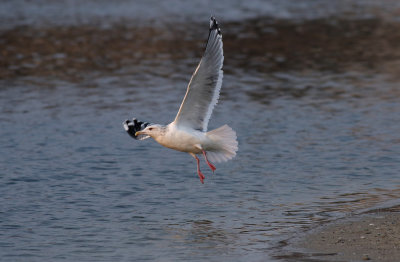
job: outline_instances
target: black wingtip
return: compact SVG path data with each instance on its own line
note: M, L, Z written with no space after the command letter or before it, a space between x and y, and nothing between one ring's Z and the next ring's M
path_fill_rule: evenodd
M221 34L220 27L219 29L218 23L214 16L211 16L210 21L210 31L215 30L217 30L218 34Z
M139 121L135 118L133 118L132 121L128 120L124 121L123 124L125 130L132 138L137 139L139 138L136 136L136 132L139 131L140 131L147 127L151 123Z

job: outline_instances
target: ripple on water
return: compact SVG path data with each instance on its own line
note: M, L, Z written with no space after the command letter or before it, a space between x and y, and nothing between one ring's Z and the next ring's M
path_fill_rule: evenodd
M9 260L122 261L126 260L173 261L266 261L273 250L286 235L399 197L400 111L396 55L386 57L384 52L373 52L384 46L395 55L398 51L397 24L391 22L381 23L379 18L300 21L266 19L259 17L238 22L225 21L225 75L221 98L210 123L212 129L226 122L237 131L240 149L234 161L219 164L214 175L205 164L201 167L206 176L206 185L200 184L196 172L196 162L188 155L162 148L153 141L135 141L127 136L122 127L122 120L134 117L153 122L167 123L176 115L189 78L199 59L190 59L201 41L199 31L187 30L190 22L166 32L163 28L112 27L105 29L87 27L43 28L41 35L35 35L35 29L8 32L8 36L24 36L46 46L58 42L65 50L50 59L63 60L71 69L58 68L53 60L24 68L22 60L31 58L25 55L6 60L19 65L6 71L8 79L0 81L0 120L3 124L0 130L0 189L0 255ZM78 42L82 48L91 47L79 60L74 50ZM121 67L111 70L107 64L108 58ZM109 55L105 61L93 59L102 55L105 49ZM37 51L19 47L18 42L13 45L25 52ZM366 44L371 52L359 53ZM175 38L182 41L177 51ZM154 42L143 41L155 35ZM344 48L342 43L354 43ZM178 30L186 30L187 36Z

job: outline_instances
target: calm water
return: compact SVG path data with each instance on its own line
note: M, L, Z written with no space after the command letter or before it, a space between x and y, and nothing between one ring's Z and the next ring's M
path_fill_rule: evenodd
M123 130L122 121L133 117L156 123L167 123L174 118L185 92L187 83L201 55L208 18L183 26L195 40L183 40L181 53L174 41L168 45L152 46L153 51L144 48L132 50L138 56L115 69L101 70L76 67L68 77L61 77L66 69L57 63L50 73L40 67L40 61L34 66L14 64L7 67L17 75L0 80L0 256L2 261L272 261L279 250L279 241L317 224L400 197L400 99L398 59L399 48L380 34L379 41L373 36L364 39L372 52L384 46L391 56L361 56L352 44L336 59L326 54L335 48L321 40L322 51L315 59L300 41L290 41L292 34L283 33L287 22L267 22L267 32L247 30L255 21L250 19L241 24L232 18L224 24L226 55L224 83L220 100L209 125L210 130L226 123L238 132L239 152L233 161L217 165L217 172L213 175L206 165L202 166L206 179L203 186L196 175L196 164L191 156L161 147L152 140L134 141ZM354 21L385 12L389 7L383 3L378 12L356 14L344 25L354 25ZM364 28L364 21L357 28L332 37L341 43ZM228 8L227 14L237 13L247 20L250 12L260 4L256 0L251 10ZM307 10L307 4L292 6L287 2L278 6L278 10ZM271 43L255 43L250 51L242 44L264 38L271 39ZM340 9L319 7L319 14L330 14L334 11L343 14ZM382 25L376 28L377 32L385 32L398 25L394 21L389 27ZM296 18L306 34L314 30ZM300 58L290 52L297 45ZM318 25L325 29L330 24L319 21ZM290 47L275 50L273 44ZM204 13L204 7L192 12ZM114 15L123 12L113 8ZM32 4L26 8L37 8ZM255 20L262 24L264 19Z

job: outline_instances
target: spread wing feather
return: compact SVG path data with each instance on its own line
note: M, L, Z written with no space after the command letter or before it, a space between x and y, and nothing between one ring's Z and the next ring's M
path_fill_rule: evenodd
M177 125L185 126L205 132L207 131L208 124L214 107L217 104L222 83L223 73L222 68L224 59L222 37L218 24L214 17L211 17L210 24L209 35L205 51L201 60L190 80L186 93L177 115L174 121Z
M151 136L145 135L140 135L136 136L136 132L144 129L149 125L151 125L151 123L139 121L135 118L133 118L132 121L128 120L124 121L123 125L124 127L124 128L131 137L137 140L143 140L148 138Z

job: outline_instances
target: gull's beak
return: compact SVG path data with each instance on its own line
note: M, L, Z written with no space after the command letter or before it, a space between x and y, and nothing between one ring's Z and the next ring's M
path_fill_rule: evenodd
M135 136L137 136L143 134L141 131L137 131L135 134Z

